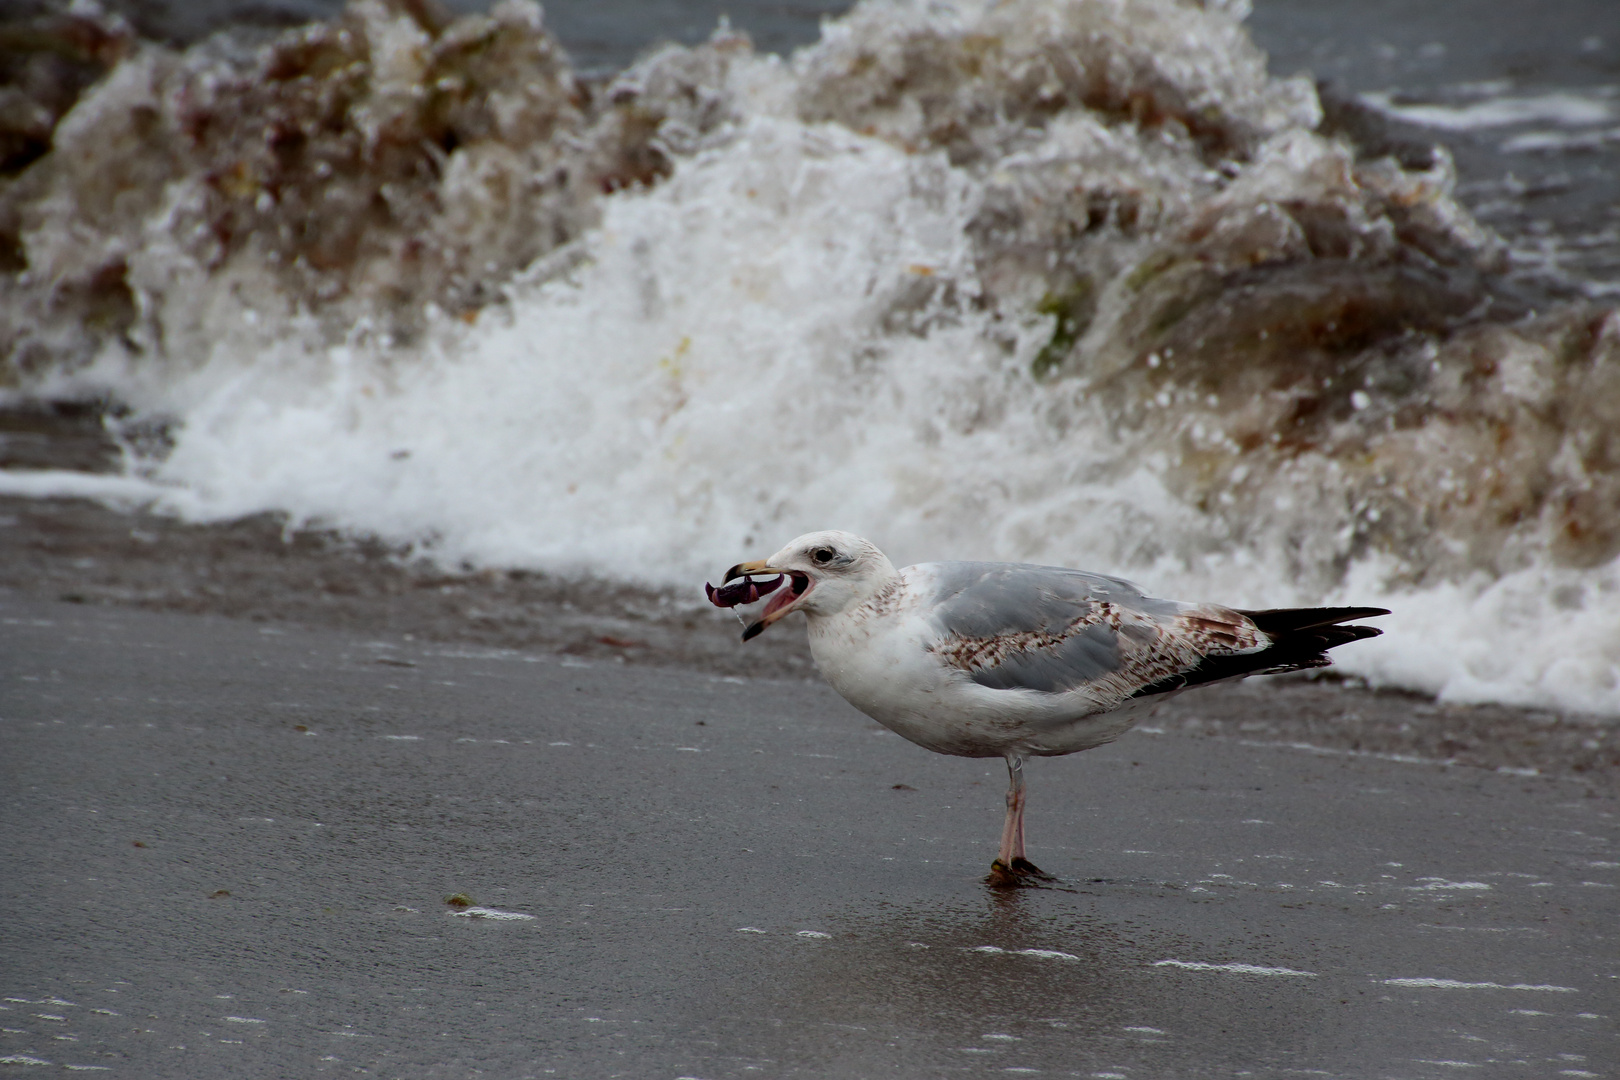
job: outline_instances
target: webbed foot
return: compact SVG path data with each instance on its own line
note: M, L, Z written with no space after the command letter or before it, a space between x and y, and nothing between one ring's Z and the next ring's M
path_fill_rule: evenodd
M1030 861L1021 857L1014 857L1010 865L998 858L993 862L985 883L995 888L1009 888L1032 887L1040 883L1057 881L1058 879L1042 871Z
M1027 859L1020 857L1015 857L1012 862L1012 869L1014 873L1039 880L1049 882L1058 880L1055 876L1045 873Z

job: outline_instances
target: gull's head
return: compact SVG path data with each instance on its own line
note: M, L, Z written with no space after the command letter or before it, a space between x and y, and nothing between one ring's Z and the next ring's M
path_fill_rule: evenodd
M793 540L769 559L738 564L726 572L725 581L748 575L787 575L787 585L772 596L757 621L749 626L743 636L746 641L792 611L804 611L809 618L832 616L860 604L880 590L896 576L896 570L886 556L869 541L848 532L829 530L805 534Z

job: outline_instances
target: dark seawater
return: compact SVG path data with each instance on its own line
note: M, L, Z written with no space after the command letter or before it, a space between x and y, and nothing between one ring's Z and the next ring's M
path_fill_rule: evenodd
M1442 141L1453 155L1460 174L1459 197L1482 222L1513 238L1531 265L1550 266L1577 280L1601 282L1604 293L1620 289L1620 5L1608 0L1558 0L1548 3L1516 3L1511 0L1442 0L1420 3L1380 0L1358 3L1312 0L1259 0L1247 24L1257 43L1270 54L1273 74L1307 72L1339 94L1392 94L1400 104L1463 107L1508 98L1532 103L1523 119L1468 128L1398 125L1398 138ZM1573 95L1562 124L1551 118L1562 95ZM1583 102L1600 105L1584 111L1586 122L1571 124Z

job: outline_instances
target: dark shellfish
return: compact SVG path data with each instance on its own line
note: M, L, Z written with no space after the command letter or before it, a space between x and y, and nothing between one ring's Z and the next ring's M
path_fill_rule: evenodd
M729 608L756 602L764 596L780 587L784 579L779 573L774 579L757 581L746 576L741 580L717 589L709 583L705 584L706 593L711 603L718 607Z

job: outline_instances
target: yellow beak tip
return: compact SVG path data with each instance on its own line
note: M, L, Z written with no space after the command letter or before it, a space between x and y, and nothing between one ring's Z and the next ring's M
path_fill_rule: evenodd
M744 576L768 572L768 560L757 560L737 564L727 570L722 583Z

